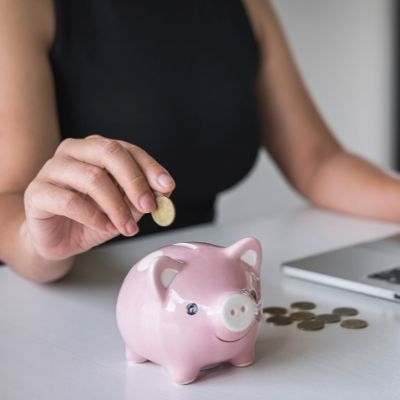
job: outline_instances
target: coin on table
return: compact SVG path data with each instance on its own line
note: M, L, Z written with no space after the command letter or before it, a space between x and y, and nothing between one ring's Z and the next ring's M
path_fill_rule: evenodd
M302 310L311 310L315 308L316 306L314 303L302 301L300 302L296 302L291 304L291 308Z
M286 308L274 306L270 307L264 307L262 311L265 313L273 315L283 315L287 313L287 312Z
M365 320L357 319L345 319L347 320L343 320L340 325L344 328L351 329L360 329L365 328L369 325L368 324Z
M175 208L173 203L168 197L164 196L158 196L155 198L157 207L151 214L154 221L159 225L164 227L171 225L175 218Z
M320 314L315 317L316 320L321 321L325 323L336 323L340 321L341 320L341 316L336 314Z
M310 320L308 321L304 321L300 322L297 324L297 328L304 331L315 331L320 330L324 328L324 322L316 320Z
M314 318L315 316L315 314L307 311L298 311L296 312L292 312L290 315L291 318L295 321L301 321L310 320Z
M274 325L279 326L283 326L290 325L293 321L290 317L281 315L275 315L277 316L273 316L267 319L266 322L271 323Z
M332 313L341 316L354 316L358 314L358 310L354 309L355 308L343 307L339 307L341 308L337 308L333 309Z

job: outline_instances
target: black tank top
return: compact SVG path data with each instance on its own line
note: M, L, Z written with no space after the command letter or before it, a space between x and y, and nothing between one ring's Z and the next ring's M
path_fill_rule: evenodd
M248 173L255 161L260 140L255 89L259 58L258 50L241 0L55 0L56 20L56 34L50 57L54 76L59 120L62 137L81 138L93 133L130 142L142 147L165 167L175 179L177 187L172 197L177 209L177 216L172 228L213 221L216 195L235 184ZM141 234L162 230L146 214L139 224Z

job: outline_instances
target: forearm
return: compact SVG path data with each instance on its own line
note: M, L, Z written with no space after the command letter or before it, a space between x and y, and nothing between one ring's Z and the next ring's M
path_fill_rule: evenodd
M317 166L313 175L303 194L311 202L316 205L338 211L360 216L400 222L400 180L393 174L391 175L373 165L367 161L346 151L340 150L325 159Z
M8 265L19 275L27 279L39 282L48 282L56 280L62 277L71 269L74 259L73 257L62 260L48 260L43 258L36 252L27 232L25 226L25 216L22 193L0 193L0 220L1 224L0 239L0 259Z

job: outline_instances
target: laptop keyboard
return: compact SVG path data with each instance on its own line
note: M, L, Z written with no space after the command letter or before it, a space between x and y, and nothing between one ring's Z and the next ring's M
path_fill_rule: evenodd
M369 275L368 274L368 278L371 278L385 281L389 283L396 284L400 284L400 267L398 267L393 269L380 272Z

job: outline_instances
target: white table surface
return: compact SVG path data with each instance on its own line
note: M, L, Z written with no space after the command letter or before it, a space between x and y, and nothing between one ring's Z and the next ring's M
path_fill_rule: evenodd
M61 282L49 285L37 285L18 278L7 268L0 268L0 400L127 399L213 399L264 399L354 399L383 400L400 399L400 304L282 276L279 269L280 263L285 260L400 232L400 225L381 223L347 217L304 207L265 219L227 226L209 225L179 230L102 247L80 256L72 273ZM370 325L367 329L357 331L345 330L336 323L318 332L301 332L294 325L286 327L274 327L263 323L256 347L256 362L246 369L224 366L211 370L194 383L184 386L173 384L163 368L151 363L128 366L124 360L124 347L115 322L115 304L118 291L124 276L135 262L150 251L166 244L185 241L203 241L226 245L248 235L254 235L262 242L264 254L262 277L264 305L288 305L295 300L309 300L318 304L318 311L326 312L337 306L357 307Z

